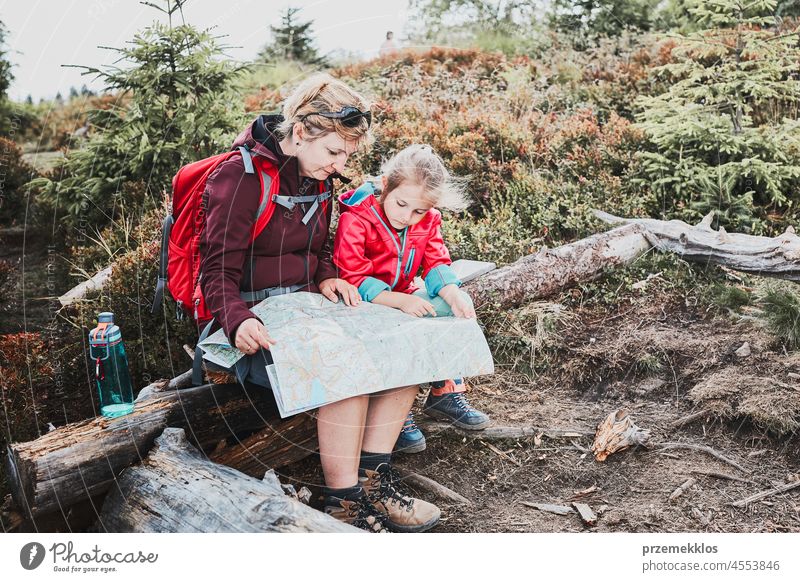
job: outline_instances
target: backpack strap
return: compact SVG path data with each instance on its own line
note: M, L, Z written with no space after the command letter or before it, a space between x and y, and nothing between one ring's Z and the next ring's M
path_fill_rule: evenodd
M246 174L254 174L255 172L252 155L249 149L246 145L237 147L242 156Z
M251 245L261 233L271 218L275 208L275 202L273 198L277 193L279 189L279 178L277 168L267 160L256 156L254 165L261 184L261 192L260 199L250 240Z
M331 191L327 191L316 195L294 196L288 196L272 195L272 201L292 211L297 204L313 202L313 204L303 217L302 222L305 226L319 207L321 202L328 200L331 196Z
M198 345L207 338L214 323L215 323L215 319L211 319L201 332L195 349L195 353L193 361L192 374L192 382L193 386L197 386L202 385L203 377L202 363L203 359L202 357L203 353L202 348Z
M174 218L172 214L168 214L165 218L162 225L162 232L160 252L158 276L154 299L151 308L151 313L156 314L162 305L167 279L168 255L169 239L172 227L174 223Z

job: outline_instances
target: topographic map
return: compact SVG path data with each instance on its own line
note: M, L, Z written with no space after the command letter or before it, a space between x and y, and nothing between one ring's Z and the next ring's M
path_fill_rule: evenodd
M484 375L494 373L493 359L477 320L451 317L417 318L399 310L366 302L354 307L333 303L316 293L297 292L266 299L250 309L264 322L271 337L278 342L270 349L274 364L267 369L281 416L285 417L353 396L373 393L391 388L450 378ZM245 355L230 344L220 329L200 343L205 359L225 367L229 367Z

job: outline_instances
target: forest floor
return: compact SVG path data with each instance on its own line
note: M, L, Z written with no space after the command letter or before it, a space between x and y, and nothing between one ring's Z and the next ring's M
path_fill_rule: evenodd
M749 532L800 531L800 488L737 509L730 503L800 478L800 440L786 424L795 422L800 399L800 358L775 350L770 337L753 323L705 313L676 297L643 297L613 313L597 308L578 309L551 333L555 343L541 372L531 376L500 367L494 376L472 380L469 401L492 416L493 426L538 427L573 430L585 436L552 439L539 434L523 439L489 441L453 430L426 429L427 449L415 455L395 455L396 465L432 479L467 498L472 503L464 506L435 499L429 491L416 489L416 494L440 505L443 517L434 532L551 532L592 530L610 532ZM627 409L638 426L651 431L650 448L638 447L612 454L603 462L596 461L591 451L594 429L608 414L620 408ZM282 479L318 492L322 477L318 457L311 457L281 471ZM588 504L599 518L593 526L586 525L576 512L561 516L532 508L529 503L569 505L574 501ZM741 469L701 451L678 449L660 451L656 443L675 442L709 447L739 465ZM709 412L688 424L673 426L675 421L701 409ZM670 494L691 477L695 483L671 502ZM415 409L423 425L422 392ZM746 341L751 351L739 350Z

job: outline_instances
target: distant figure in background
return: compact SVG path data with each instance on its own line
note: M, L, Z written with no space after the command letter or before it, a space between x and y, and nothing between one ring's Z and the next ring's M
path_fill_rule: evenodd
M381 45L379 52L379 56L383 57L388 56L394 54L398 52L398 48L393 38L393 31L387 31L386 35L386 39Z

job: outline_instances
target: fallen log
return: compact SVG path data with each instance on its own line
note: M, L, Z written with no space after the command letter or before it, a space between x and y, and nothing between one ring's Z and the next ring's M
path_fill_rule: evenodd
M155 445L141 464L124 470L118 479L118 484L106 498L99 519L98 530L108 532L186 533L193 532L361 532L355 528L303 504L284 493L273 473L262 480L255 479L229 467L210 462L189 443L183 429L167 428L155 441Z
M493 264L466 260L456 261L453 266L459 276L465 275L463 289L469 293L477 306L490 306L495 309L506 309L520 305L527 301L548 296L576 283L589 281L601 276L605 269L629 263L651 248L644 228L634 224L620 227L551 249L547 249L521 258L512 264L495 270ZM83 299L88 293L100 290L111 276L112 265L74 288L60 298L64 305Z
M111 276L113 265L103 269L90 278L69 290L66 294L59 296L59 301L63 308L67 306L82 300L88 295L102 289Z
M634 219L621 218L595 209L595 214L600 220L612 224L637 225L645 229L647 237L658 250L673 252L690 261L716 264L740 271L796 281L800 281L800 239L790 225L783 234L773 238L726 232L724 228L715 231L711 226L714 216L714 210L705 216L699 224L692 226L680 220Z
M257 477L264 474L264 471L272 467L281 467L315 453L318 449L316 426L316 419L311 413L301 413L269 425L248 437L232 444L222 441L208 457L211 461L232 467L250 476Z
M268 452L261 460L277 467L297 459L295 453L288 454L281 428L284 422L279 418L271 392L260 388L248 389L236 384L215 385L211 384L178 390L170 390L166 380L147 387L146 397L138 399L131 414L113 419L99 417L59 427L33 441L9 444L6 466L10 491L17 507L29 519L52 512L64 512L71 504L106 492L120 471L144 458L158 435L167 427L184 428L193 443L205 450L214 448L224 439L231 438L270 425L276 446L267 439L261 446ZM303 425L310 432L316 431L314 426Z
M476 306L498 310L513 308L531 300L545 297L577 283L592 280L602 275L604 269L630 263L652 247L646 236L644 227L634 224L620 227L551 249L545 249L537 253L523 257L511 264L494 270L465 284L462 288L469 293Z

